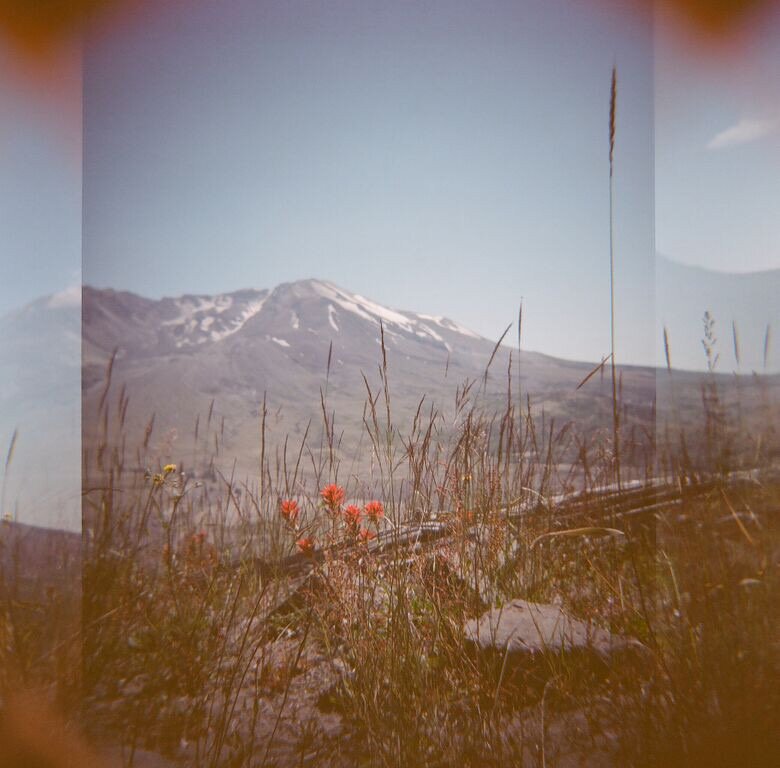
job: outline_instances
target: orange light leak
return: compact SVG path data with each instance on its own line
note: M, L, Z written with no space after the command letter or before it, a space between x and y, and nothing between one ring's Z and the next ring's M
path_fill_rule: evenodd
M151 13L154 4L136 0L21 0L0 0L0 35L8 43L18 66L29 74L45 79L63 42L76 38L96 19L108 16L107 11L118 8L133 8L137 10L144 4ZM776 0L629 0L628 6L633 5L646 13L649 7L657 6L697 39L705 43L722 44L739 37L744 28L770 7L776 4ZM625 10L627 3L623 0L593 0L614 10ZM129 16L123 15L125 21L129 21ZM122 18L113 20L122 24Z
M4 86L21 95L37 110L54 135L63 142L67 154L77 166L81 165L82 124L82 69L81 40L87 30L98 30L105 20L107 29L114 24L122 25L136 19L132 12L151 5L143 0L0 0L0 61L3 67L1 76Z
M79 35L84 28L109 9L128 6L137 8L144 3L138 0L28 0L0 0L0 34L10 43L17 55L31 61L45 59L53 49L57 49L62 41ZM658 5L663 10L671 11L673 17L692 31L715 41L724 40L738 33L743 25L756 18L769 7L776 4L775 0L629 0L629 3L647 10L648 6ZM626 0L606 0L614 8L626 8ZM150 10L154 3L146 3ZM596 0L603 5L605 0Z
M153 11L155 4L152 0L0 0L0 50L4 51L13 67L13 75L23 77L26 87L41 88L48 92L55 87L59 69L62 65L63 52L78 48L85 32L99 32L103 26L107 30L139 22L139 11ZM175 0L167 0L167 7Z
M683 24L688 24L693 31L697 31L715 43L724 41L740 33L744 27L754 21L776 3L772 0L659 0L663 11L669 12Z
M66 93L73 89L67 85L80 78L80 58L76 53L81 35L89 28L92 34L109 33L125 25L143 23L160 6L153 0L7 0L0 0L0 51L5 50L8 67L4 76L18 80L21 89L32 90L56 108L60 108ZM595 4L621 15L633 8L646 19L652 17L647 13L655 7L659 9L665 22L674 27L692 54L738 49L749 35L749 29L780 0L590 0ZM178 1L184 14L188 7L201 0L166 0L165 6ZM80 102L78 108L74 105L65 111L80 111Z
M79 33L85 24L104 6L112 4L114 0L39 0L35 3L28 0L0 0L0 25L6 38L12 43L18 54L33 59L45 56L54 48L59 47L61 41Z
M596 4L615 14L639 14L643 20L653 19L654 12L666 32L673 34L691 55L705 57L727 53L736 53L750 43L751 35L763 19L767 18L780 4L780 0L592 0Z

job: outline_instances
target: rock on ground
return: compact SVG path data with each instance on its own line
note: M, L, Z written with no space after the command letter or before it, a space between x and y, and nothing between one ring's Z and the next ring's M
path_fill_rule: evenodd
M500 608L495 608L486 612L478 619L473 619L467 622L464 628L466 639L482 652L497 652L512 658L532 657L537 654L583 652L594 654L604 661L608 661L614 653L642 646L635 639L613 634L602 628L570 616L559 605L541 604L515 599Z

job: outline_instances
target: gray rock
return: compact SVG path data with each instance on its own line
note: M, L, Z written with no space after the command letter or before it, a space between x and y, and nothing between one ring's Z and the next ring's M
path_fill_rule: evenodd
M514 659L529 658L545 652L559 654L581 651L593 654L606 661L616 652L644 647L634 639L612 634L607 630L567 615L560 606L549 604L538 604L519 599L515 599L502 607L489 610L479 618L468 621L465 626L465 638L483 652L496 652Z

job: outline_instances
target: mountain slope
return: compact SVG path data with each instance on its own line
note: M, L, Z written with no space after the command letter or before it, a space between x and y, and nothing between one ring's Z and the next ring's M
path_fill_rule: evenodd
M3 472L3 509L0 514L17 515L26 522L76 530L81 526L81 414L80 405L81 383L80 292L69 291L40 299L0 319L0 438L0 449L4 458L15 433L14 450Z
M707 310L715 321L716 351L720 355L718 369L723 372L780 372L780 345L772 342L771 335L780 333L780 269L754 273L723 273L678 263L659 255L656 260L656 276L657 358L660 365L664 366L663 327L667 328L670 343L671 361L674 367L693 370L705 370L706 362L701 343L703 332L703 315ZM771 328L765 369L764 362L764 348L767 326ZM733 335L733 326L736 330L740 361L736 359Z
M40 300L0 320L0 357L5 375L0 382L0 439L7 446L16 427L19 435L6 482L5 511L18 509L22 521L78 528L83 448L91 468L108 424L110 444L123 449L128 461L139 471L136 447L148 445L140 461L151 468L168 460L186 466L190 475L215 477L210 465L244 479L257 475L262 425L265 421L266 454L281 464L299 451L305 433L308 447L301 456L308 472L328 450L323 421L333 436L333 451L351 474L370 472L373 457L364 422L369 391L384 424L383 377L386 373L396 445L409 434L421 401L423 415L440 414L438 438L455 432L468 409L462 409L464 382L472 382L468 397L491 414L504 410L509 392L515 405L529 397L543 435L574 422L580 432L609 434L612 414L609 370L598 371L579 389L594 365L500 347L446 318L392 309L324 281L305 280L266 290L245 290L213 296L186 296L153 300L125 292L84 287L83 297L60 295ZM624 427L652 437L657 414L680 413L691 422L701 410L701 375L639 367L619 366ZM733 388L748 409L753 385L778 387L778 377L756 382L720 377L724 395ZM113 356L110 384L106 389L108 365ZM678 359L673 335L672 360Z
M335 413L335 432L341 436L344 457L359 450L368 385L374 398L380 389L380 367L386 358L393 417L400 430L408 429L421 399L441 413L452 411L457 388L469 380L483 384L484 370L493 356L483 401L499 409L506 402L510 351L502 346L493 357L495 344L446 318L391 309L325 281L309 280L281 285L270 291L249 291L217 296L190 296L152 301L131 294L84 288L85 425L92 439L97 439L98 407L104 387L105 367L115 348L116 357L112 373L115 393L123 386L130 398L124 427L137 441L154 413L154 429L159 455L194 457L193 439L198 416L205 420L214 398L214 412L225 424L223 452L239 458L239 467L247 471L257 463L259 422L264 397L271 416L265 423L274 441L300 437L311 420L317 429L322 421L322 394L329 414ZM529 395L552 416L603 420L610 413L608 384L596 376L583 391L575 389L593 365L559 360L541 354L513 351L511 381L513 397ZM650 415L655 381L653 369L624 369L626 397Z
M350 383L363 386L361 372L374 372L381 359L382 332L389 359L403 386L431 385L447 376L455 378L481 377L495 344L445 318L393 310L324 281L308 280L279 286L271 291L248 291L216 296L191 296L153 301L130 294L84 288L84 358L86 369L85 388L88 392L101 378L109 355L116 349L117 369L132 377L147 377L150 367L163 361L169 370L176 369L178 381L195 385L207 395L223 394L238 389L284 393L287 400L296 384L317 393L324 382L329 352L331 359L330 375L351 389ZM587 364L562 361L536 353L522 353L522 373L525 381L536 390L550 384L570 384L590 368ZM494 361L495 371L508 360L508 350L501 348Z

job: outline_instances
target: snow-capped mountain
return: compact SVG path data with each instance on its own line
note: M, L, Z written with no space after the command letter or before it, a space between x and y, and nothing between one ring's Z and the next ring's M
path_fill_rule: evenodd
M510 375L512 392L532 395L550 414L571 419L581 412L591 418L609 415L609 387L596 376L585 391L575 388L593 365L560 360L537 353L513 351L510 371L510 349L503 347L493 356L495 341L485 339L451 319L389 307L323 280L306 280L280 285L271 290L248 290L213 296L187 296L150 300L129 293L84 288L83 369L85 435L97 432L97 407L103 394L107 361L116 350L111 380L117 392L122 388L131 397L123 428L138 437L154 413L156 435L177 434L178 446L169 449L172 456L190 452L189 428L213 406L226 425L225 450L254 462L258 443L258 418L264 403L274 417L266 425L279 440L304 433L308 421L321 422L321 393L336 420L345 454L354 451L360 440L368 384L374 397L381 387L379 368L386 363L394 420L402 430L410 425L421 399L441 413L453 405L457 389L466 381L483 383L486 365L493 358L484 397L504 407ZM626 370L625 393L650 414L655 373L650 369Z
M365 395L363 372L371 379L382 357L382 336L391 376L405 395L439 392L446 378L451 383L481 378L496 344L447 318L391 308L322 280L305 280L280 285L271 290L247 290L212 296L188 296L151 300L129 293L85 287L83 311L84 385L87 396L101 378L110 355L116 352L115 373L130 380L142 376L145 387L153 387L176 373L177 387L189 386L210 397L242 392L265 392L289 405L299 393L307 403L312 395L316 401L330 361L331 390L335 397ZM519 357L523 385L537 393L575 385L592 366L525 351ZM501 347L490 368L501 392L505 392L509 349ZM155 370L164 361L164 372Z
M378 335L381 323L390 344L395 339L421 340L440 347L447 352L464 339L481 339L478 335L447 318L393 310L357 294L350 293L326 281L308 280L279 286L273 290L246 290L212 296L187 295L153 301L126 292L100 291L85 287L84 322L85 338L101 347L116 341L126 354L147 356L185 350L223 341L240 332L272 341L282 347L291 347L291 339L299 339L307 334L337 334L354 332L359 326L355 321L362 321Z
M537 353L500 348L451 319L388 307L323 280L304 280L265 290L246 290L211 296L185 296L152 300L127 292L84 287L83 297L58 295L40 300L0 320L0 356L6 377L0 382L0 438L7 444L16 427L20 435L6 490L8 499L21 498L21 508L39 510L21 518L32 523L56 508L67 509L71 528L76 518L81 449L92 455L106 423L99 413L101 403L109 408L109 428L128 447L147 442L153 457L194 467L216 451L246 477L257 471L260 420L264 412L269 450L300 441L310 424L309 441L318 444L325 406L339 455L350 462L350 472L363 472L372 459L365 443L366 400L380 394L385 373L390 395L393 424L401 438L411 426L421 403L454 427L460 410L453 405L465 382L477 382L471 391L487 409L504 410L509 395L532 399L536 415L544 414L544 429L573 422L587 429L608 427L612 415L609 372L595 373L581 389L577 387L593 369L593 363L565 361ZM633 423L652 433L657 413L669 399L667 375L658 376L654 368L620 367L622 404L626 429ZM691 415L700 404L701 374L675 372L675 398ZM106 396L106 369L112 357L111 385ZM151 421L154 425L150 440L146 432Z

